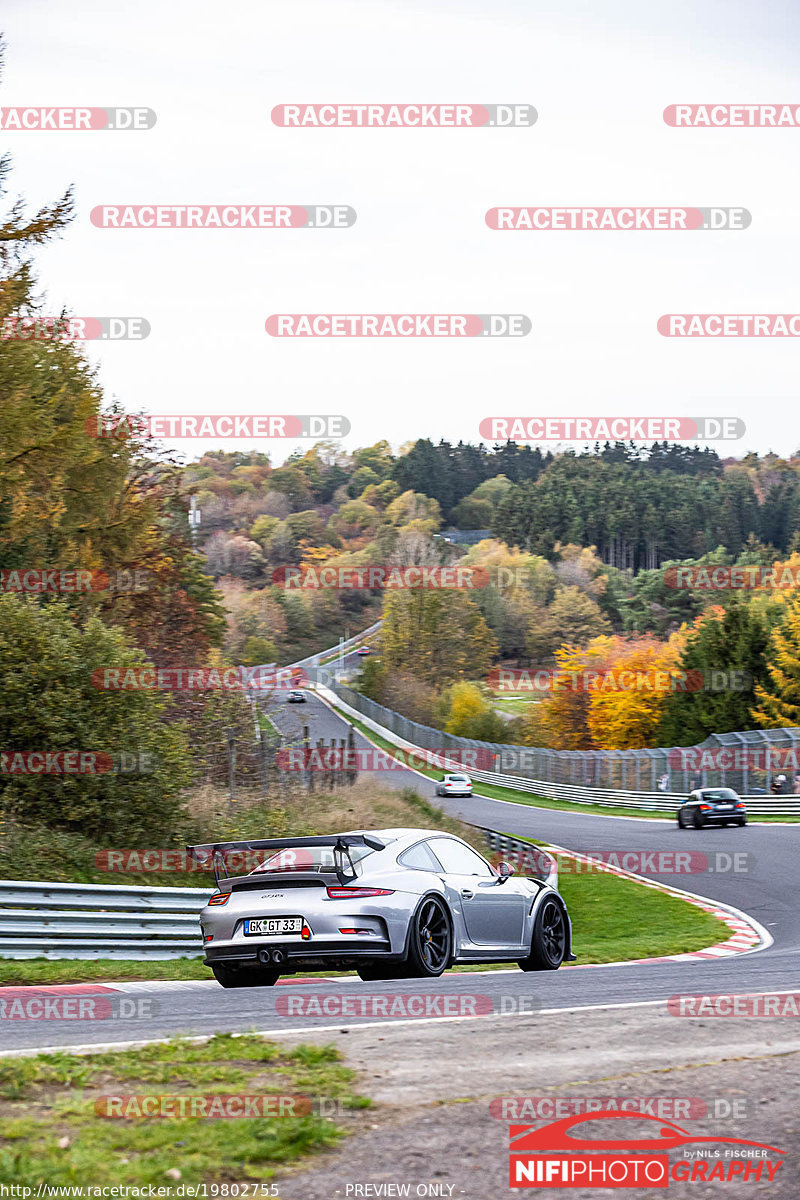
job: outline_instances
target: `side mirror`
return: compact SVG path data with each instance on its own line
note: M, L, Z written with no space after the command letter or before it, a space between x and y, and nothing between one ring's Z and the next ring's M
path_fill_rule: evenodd
M515 867L507 862L501 862L498 866L497 870L500 877L500 881L504 882L514 874Z

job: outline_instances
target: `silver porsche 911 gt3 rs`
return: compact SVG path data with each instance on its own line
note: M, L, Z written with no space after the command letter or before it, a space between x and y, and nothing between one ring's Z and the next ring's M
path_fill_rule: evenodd
M453 835L434 830L397 828L309 837L228 842L189 847L190 852L219 864L241 851L269 853L248 875L217 879L218 889L200 915L207 964L224 988L273 985L280 975L305 970L355 969L363 980L437 976L455 963L517 962L523 970L554 970L571 958L571 923L564 900L556 889L540 879L513 875L513 867L503 862L496 870L470 846Z

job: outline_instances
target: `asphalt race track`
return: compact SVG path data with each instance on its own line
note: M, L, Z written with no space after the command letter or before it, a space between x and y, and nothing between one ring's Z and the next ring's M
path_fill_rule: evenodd
M767 949L716 960L643 963L587 967L566 967L554 973L525 974L513 967L500 972L452 973L436 981L414 980L365 984L354 977L326 984L293 984L272 989L224 990L213 981L188 983L135 983L123 985L123 992L137 1001L135 1014L110 1021L76 1020L4 1023L4 1052L37 1047L114 1044L172 1036L257 1029L261 1031L326 1030L381 1024L381 1012L358 1015L284 1015L275 1009L281 996L306 997L323 990L343 997L401 993L451 996L454 1011L468 1011L470 995L491 996L497 1021L516 1013L664 1001L676 994L790 991L800 987L800 825L750 825L744 829L734 828L678 831L674 822L630 819L544 809L477 798L436 802L471 822L508 833L537 837L580 852L603 851L701 849L713 860L716 852L748 851L747 872L657 875L666 883L736 907L762 924L774 940ZM308 723L312 740L345 736L346 724L319 698L311 695L305 705L276 704L270 714L283 731L295 738ZM433 799L434 783L410 771L396 770L381 773L381 783L414 788ZM575 930L575 949L580 957L580 929ZM368 744L357 734L357 745Z

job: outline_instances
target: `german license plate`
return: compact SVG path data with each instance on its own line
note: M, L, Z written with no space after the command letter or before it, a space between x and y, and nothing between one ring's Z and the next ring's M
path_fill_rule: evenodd
M303 924L303 918L299 916L282 916L271 918L245 919L244 924L244 935L249 936L264 935L268 936L301 932Z
M727 810L731 809L734 805L727 803L718 803L715 807L719 810Z

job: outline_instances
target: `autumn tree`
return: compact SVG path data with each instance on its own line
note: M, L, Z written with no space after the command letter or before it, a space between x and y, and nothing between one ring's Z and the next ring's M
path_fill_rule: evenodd
M755 706L752 713L753 718L759 726L767 728L800 726L800 594L796 590L786 602L782 620L771 632L766 654L768 679L755 686Z
M429 590L417 588L387 592L384 603L384 622L381 636L383 657L389 667L407 671L425 681L440 686L460 678L484 678L498 646L477 606L462 590L454 589Z
M589 701L587 715L587 729L594 745L601 749L637 749L655 745L664 708L672 696L685 694L685 675L679 664L682 637L676 635L666 643L650 638L640 638L629 641L619 638L614 639L600 677L595 685L589 687Z

